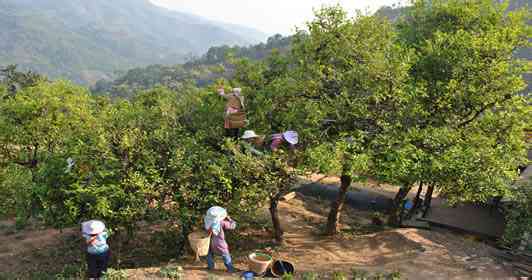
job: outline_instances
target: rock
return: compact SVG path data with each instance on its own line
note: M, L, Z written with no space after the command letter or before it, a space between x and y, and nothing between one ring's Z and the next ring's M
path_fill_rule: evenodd
M294 192L290 192L292 193L289 193L285 195L280 199L283 201L288 201L296 197L296 193Z

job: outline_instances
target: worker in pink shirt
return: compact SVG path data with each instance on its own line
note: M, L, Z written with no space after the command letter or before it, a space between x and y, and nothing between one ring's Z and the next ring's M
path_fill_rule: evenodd
M215 268L214 255L216 254L222 256L224 263L228 271L232 273L236 271L233 265L228 245L225 239L225 230L234 230L236 227L236 222L227 215L227 211L223 208L218 206L214 206L209 209L204 219L205 230L207 230L211 236L210 248L207 257L208 269L211 270Z
M295 145L298 144L299 140L298 133L295 131L285 131L287 132L274 134L271 137L271 143L270 148L272 151L276 151L283 143L288 143L289 146L291 150L295 149Z

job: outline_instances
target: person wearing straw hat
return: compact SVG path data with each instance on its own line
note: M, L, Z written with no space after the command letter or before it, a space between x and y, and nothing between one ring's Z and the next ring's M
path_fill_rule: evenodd
M241 138L245 141L242 144L242 145L245 151L249 151L251 154L258 155L264 155L262 154L264 153L259 150L262 149L264 142L264 137L258 135L252 130L246 130Z
M89 279L100 279L107 270L110 253L109 247L107 243L108 235L104 223L97 220L92 220L82 223L82 234L85 240L87 247L87 255L86 255L88 267L88 273Z
M270 148L272 151L276 151L283 143L287 143L292 151L293 150L294 150L299 141L298 133L295 131L285 131L287 132L274 134L271 137L271 143Z
M226 94L223 87L219 87L218 90L218 94L223 97L226 98L227 102L225 107L224 122L224 126L226 134L226 137L230 137L237 140L240 132L240 128L243 128L246 124L246 116L244 110L244 98L241 94L241 88L233 88L232 93Z
M211 237L209 252L207 256L208 269L211 270L215 269L214 255L217 254L223 257L224 264L230 273L237 272L232 263L231 255L229 251L229 247L225 239L225 235L224 230L234 230L236 227L236 222L228 216L226 209L218 206L213 206L208 210L206 215L204 218L204 228L207 230Z

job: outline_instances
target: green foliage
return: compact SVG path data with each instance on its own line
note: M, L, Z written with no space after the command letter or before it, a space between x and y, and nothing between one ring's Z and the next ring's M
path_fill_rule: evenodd
M243 75L254 72L248 71L238 71L239 68L233 65L236 59L263 60L272 60L279 54L287 53L291 41L291 37L284 37L280 35L276 35L269 38L266 44L262 43L248 47L230 46L211 47L205 55L181 65L168 66L164 65L152 65L145 67L132 69L121 75L113 81L101 80L96 83L92 88L93 92L98 95L105 95L113 97L117 97L132 98L138 91L145 90L160 86L163 86L175 91L180 91L189 84L193 84L199 87L207 86L221 78L230 79L236 76ZM277 60L277 68L283 68L283 64ZM276 74L270 73L269 76Z
M394 271L396 272L391 272L393 273L388 274L387 279L394 280L400 280L401 278L401 273L398 271Z
M185 234L212 205L223 205L236 218L254 216L256 210L267 199L290 188L294 177L281 165L279 157L255 158L240 151L237 144L215 140L222 139L222 115L211 114L213 110L223 112L223 101L216 95L190 87L185 87L178 93L159 88L140 93L130 100L119 100L113 103L101 98L91 98L85 90L64 82L44 83L24 89L1 104L0 125L0 142L2 149L1 192L7 194L1 199L3 214L15 214L24 219L33 214L58 227L73 225L83 220L97 218L104 220L113 229L125 229L129 235L134 233L137 222L156 216L174 220Z
M332 279L335 280L347 280L347 275L346 277L345 273L341 272L334 272L332 275Z
M61 272L55 275L55 279L58 280L78 279L82 279L86 277L87 269L85 265L66 265Z
M515 191L512 193L511 200L511 204L508 205L507 214L507 222L503 238L503 242L507 245L518 248L524 236L524 234L532 232L532 180L531 180L515 187Z
M291 280L295 279L293 275L291 274L285 274L280 278L283 280Z
M109 268L102 278L105 280L126 280L128 279L128 275L126 271L122 270L117 270L110 268Z
M352 279L355 280L364 280L369 278L369 272L364 270L354 269L352 271Z
M8 65L8 66L0 70L0 82L6 85L10 92L10 94L14 94L17 90L29 87L34 86L40 81L45 80L45 78L38 74L32 71L24 72L17 71L17 65Z
M218 47L210 47L206 54L195 60L189 62L185 65L201 65L203 64L208 65L223 64L227 62L228 56L231 56L241 58L247 58L253 60L262 60L268 58L273 50L278 50L285 52L288 50L291 42L291 37L284 37L279 34L277 34L268 38L266 43L261 43L247 47L235 46L231 47L226 45Z
M313 272L305 272L304 274L303 272L302 279L305 280L315 280L319 279L317 273Z
M124 74L112 81L102 80L99 81L90 89L95 95L108 96L115 98L119 97L126 98L131 98L136 95L139 91L148 90L153 88L162 86L175 91L180 91L189 84L195 84L199 86L203 86L214 81L216 78L229 76L223 68L220 71L220 66L216 65L207 65L189 66L178 65L174 66L156 65L152 65L144 68L137 68L129 70Z
M309 34L301 33L296 37L293 52L297 67L294 74L301 88L292 93L300 109L305 111L309 117L297 120L302 130L303 138L316 143L318 148L310 150L310 162L318 163L319 169L324 170L323 161L337 161L330 170L336 170L337 174L351 174L355 172L363 175L368 166L353 158L368 151L368 146L383 130L388 129L388 122L399 117L394 109L405 98L410 56L408 50L403 50L395 41L395 34L393 28L385 19L358 14L355 18L348 18L345 12L339 7L332 7L318 11L315 20L308 25ZM321 154L330 159L320 160L314 157ZM354 167L353 163L362 164Z
M31 175L29 171L16 165L8 165L7 167L0 169L0 216L4 217L15 216L16 218L16 227L20 228L24 226L27 220L31 215L31 209L32 193L34 188L34 184L31 180Z
M390 154L386 149L378 153L380 175L408 185L416 181L433 182L454 200L484 201L493 195L505 193L509 184L516 174L516 166L523 162L525 153L523 130L530 117L530 111L524 98L519 94L524 85L521 76L524 70L520 61L512 57L513 51L528 44L526 38L529 31L524 19L528 16L523 10L505 14L505 6L486 1L467 3L460 1L434 1L430 5L423 1L418 1L399 26L400 39L406 47L415 49L416 56L410 72L414 89L400 121L396 123L398 131L389 139L379 143L394 149Z
M92 104L87 92L83 89L66 82L57 82L53 83L39 82L36 86L24 88L14 95L4 99L0 105L2 114L0 116L0 146L2 150L2 163L4 178L12 178L3 182L4 184L17 183L24 184L16 188L20 190L13 193L15 197L22 195L21 190L31 190L24 193L26 205L18 208L21 212L16 215L20 217L26 216L29 211L38 211L47 219L53 220L59 224L63 222L54 204L63 201L65 189L61 190L59 187L73 182L73 178L65 175L66 159L75 153L87 148L84 143L99 133L95 119L91 114ZM12 182L13 178L20 181ZM47 186L44 182L50 182Z
M165 267L161 268L159 273L161 277L165 278L178 280L183 279L183 268L179 266L167 266L169 267Z
M523 64L512 56L514 50L528 46L527 36L529 32L525 19L529 16L525 11L505 12L505 7L488 1L466 3L462 1L436 1L430 5L423 1L417 1L396 28L384 18L359 14L350 19L340 7L328 7L317 11L316 18L306 26L309 31L301 31L295 36L291 54L255 64L245 60L237 64L236 81L254 95L248 97L252 126L260 131L291 129L297 130L304 141L304 167L322 172L350 175L357 174L356 181L370 176L380 181L408 187L418 182L426 182L436 186L454 202L463 200L472 201L485 201L491 197L508 193L508 185L516 175L516 167L524 162L525 148L523 132L532 115L526 99L520 93L524 85L522 80ZM277 65L288 65L292 67L280 67L281 71L275 71Z
M4 84L0 89L0 215L15 215L20 226L33 215L58 228L77 224L82 220L96 218L104 220L112 228L133 234L139 221L157 218L170 220L180 228L180 243L211 205L225 206L235 218L253 217L265 201L274 202L291 189L301 171L315 171L352 177L357 182L370 177L407 188L418 182L434 185L452 201L484 201L493 196L514 193L507 185L516 177L516 166L525 161L524 129L529 125L532 114L526 97L518 93L525 87L521 77L524 64L512 57L514 50L528 46L527 12L519 11L506 14L504 7L490 2L436 1L431 5L418 0L396 27L383 17L358 14L352 19L338 6L317 10L316 18L289 40L276 35L264 47L214 49L203 58L204 63L223 63L206 67L192 64L174 67L153 66L146 70L132 70L116 83L116 93L129 99L90 96L87 90L64 81L48 82L30 73L21 74L9 67L3 82L22 84L14 93ZM234 142L222 137L224 101L215 93L214 86L200 89L185 80L205 76L219 86L240 86L245 94L250 129L265 134L295 129L302 139L298 151L267 153L262 156L251 155ZM512 216L509 240L514 239L526 224L517 218L527 207L521 207ZM528 195L515 195L520 204L528 203ZM290 50L272 50L294 40ZM218 77L233 77L233 81L217 80ZM253 62L254 54L264 59Z

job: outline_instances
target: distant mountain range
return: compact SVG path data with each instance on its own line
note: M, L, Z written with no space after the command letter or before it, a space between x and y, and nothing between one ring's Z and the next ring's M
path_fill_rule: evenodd
M234 70L227 60L227 55L230 54L234 57L248 58L254 60L261 60L265 58L275 49L283 53L289 52L293 37L284 37L279 34L268 38L267 42L247 47L230 47L226 46L212 47L203 55L184 64L174 65L153 65L131 69L118 75L113 80L100 80L91 88L93 93L99 95L106 95L114 97L130 97L134 95L140 90L144 90L159 86L164 86L173 89L177 89L187 81L194 83L198 86L204 86L210 84L221 77L230 79ZM379 9L376 13L381 16L388 17L391 21L396 22L409 11L409 7L385 7ZM519 50L516 56L522 58L527 59L531 65L532 57L531 48ZM508 9L513 10L527 5L527 0L511 0ZM524 92L530 92L530 86L532 79L532 72L524 75L529 87Z
M266 40L267 35L251 28L216 22L189 14L171 11L154 5L148 0L0 0L0 65L17 64L23 69L30 69L47 75L52 78L63 77L80 83L91 84L100 79L110 77L113 72L153 64L175 64L185 62L189 57L201 55L214 45L251 45Z
M141 90L147 90L159 86L163 86L177 91L182 86L187 83L191 83L201 87L211 84L220 78L232 79L234 72L234 65L228 60L228 56L236 58L245 58L253 60L263 60L270 56L274 50L280 54L285 54L289 52L293 38L291 37L284 37L278 34L268 38L267 42L245 47L236 46L232 47L226 46L212 47L203 55L184 64L170 65L152 65L145 67L134 68L120 74L113 80L101 80L91 87L92 93L96 95L105 95L113 97L121 97L128 98L133 96Z

